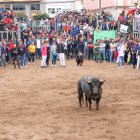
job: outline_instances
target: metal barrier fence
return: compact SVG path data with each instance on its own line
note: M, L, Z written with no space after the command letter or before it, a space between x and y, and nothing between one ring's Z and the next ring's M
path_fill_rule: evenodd
M133 20L133 37L136 38L140 39L140 19L138 18L136 19L135 17Z
M140 39L140 31L138 32L134 31L133 33L133 37L139 39Z
M133 31L140 31L140 19L139 18L137 19L134 18L133 21Z
M29 26L31 26L29 27L33 30L41 30L50 31L50 21L49 20L45 21L47 20L34 20L36 21L32 21Z
M15 31L0 31L0 40L1 42L3 38L6 39L8 40L6 41L10 41L12 39L16 39L17 37L17 32Z

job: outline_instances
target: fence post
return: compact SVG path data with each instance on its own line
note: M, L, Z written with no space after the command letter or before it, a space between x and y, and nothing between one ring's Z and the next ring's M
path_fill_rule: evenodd
M21 32L20 27L20 23L18 23L18 29L17 34L17 38L21 38Z

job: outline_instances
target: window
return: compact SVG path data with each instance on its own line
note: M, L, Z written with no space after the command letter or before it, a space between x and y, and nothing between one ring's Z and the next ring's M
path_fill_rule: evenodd
M8 4L3 5L7 7L5 8L7 8L11 9L11 5L9 4Z
M31 10L40 10L40 4L31 4Z
M19 5L19 10L25 10L25 5L23 4L21 5Z
M55 8L48 8L48 14L55 14Z
M17 11L18 9L18 4L13 4L13 6L12 6L14 11Z
M13 10L16 11L21 11L25 10L25 4L13 4L12 7Z
M57 13L61 11L61 8L57 8L56 10L56 14Z

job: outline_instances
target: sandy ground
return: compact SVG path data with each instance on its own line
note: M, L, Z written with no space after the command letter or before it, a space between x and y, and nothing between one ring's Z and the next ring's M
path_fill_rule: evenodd
M9 66L5 68L0 68L0 140L140 140L140 71L134 70L131 66L127 66L123 69L118 70L114 64L97 64L92 61L85 61L82 67L77 67L74 60L70 61L67 61L67 68L51 67L44 69L40 69L40 60L35 65L31 65L26 69L13 69L13 66ZM107 80L103 86L103 95L100 104L100 111L95 111L95 102L92 106L92 111L89 113L86 107L79 108L77 93L77 80L84 75L91 75Z

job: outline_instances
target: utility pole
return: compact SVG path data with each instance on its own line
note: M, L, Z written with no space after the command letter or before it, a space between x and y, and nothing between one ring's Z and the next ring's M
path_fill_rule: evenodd
M99 0L99 5L100 15L101 13L102 9L101 11L102 7L101 0Z

